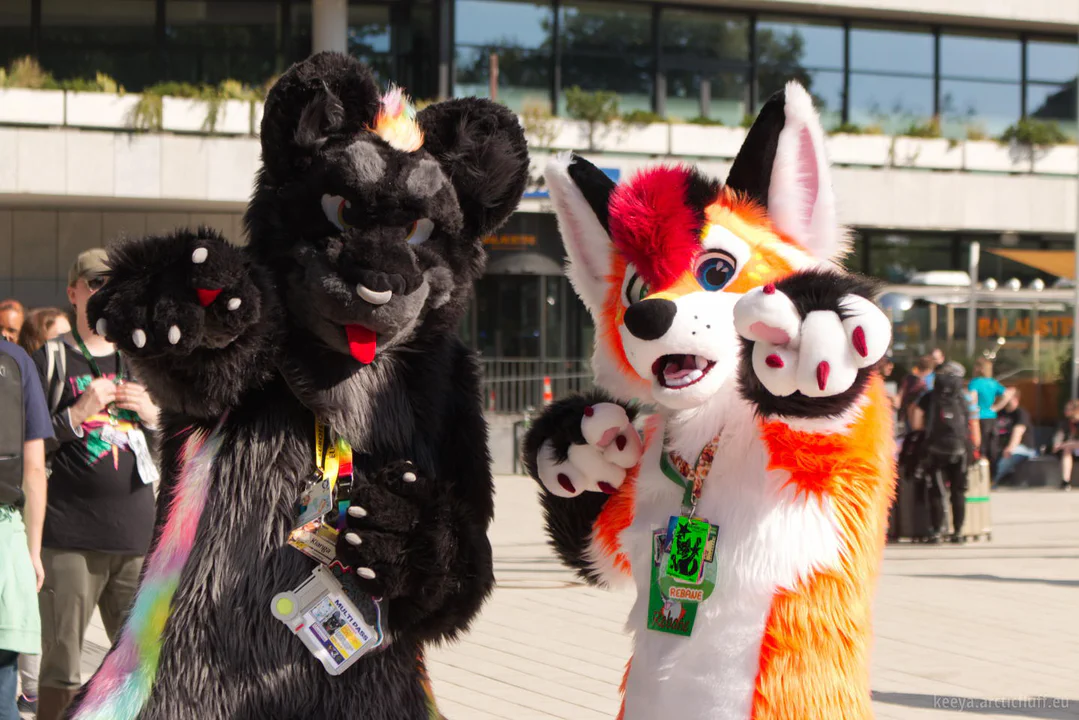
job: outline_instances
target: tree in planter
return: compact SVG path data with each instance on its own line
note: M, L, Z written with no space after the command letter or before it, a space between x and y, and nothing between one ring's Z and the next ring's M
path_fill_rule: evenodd
M605 126L618 119L619 115L619 98L617 94L609 91L585 91L576 85L565 90L567 112L571 118L585 122L587 126L588 149L591 153L595 151L595 134L600 127Z
M145 88L138 103L133 109L128 121L129 126L139 130L158 131L162 130L163 98L167 96L188 99L200 100L207 103L207 112L201 130L207 133L215 132L223 103L227 100L242 100L250 102L252 115L254 111L254 103L260 94L235 80L224 80L216 86L200 85L178 82L161 83Z
M57 82L50 73L44 70L37 60L30 56L26 56L15 60L6 68L0 68L0 87L27 89L55 90L61 88Z
M538 148L549 149L558 135L558 126L557 121L550 111L549 102L542 100L525 100L521 114L521 121L531 145Z

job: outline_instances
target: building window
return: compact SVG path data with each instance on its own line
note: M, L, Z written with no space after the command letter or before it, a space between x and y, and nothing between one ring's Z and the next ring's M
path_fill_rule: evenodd
M742 122L748 111L749 39L750 26L748 17L689 10L663 9L660 22L661 65L666 81L666 115L683 120L704 117L737 126Z
M1054 122L1074 139L1078 136L1076 112L1077 67L1079 67L1079 46L1072 40L1067 42L1031 41L1027 42L1027 93L1025 109L1028 116L1041 120Z
M653 78L651 10L646 6L625 6L606 3L566 3L560 7L559 33L561 45L561 89L578 86L587 91L606 90L619 94L619 106L622 111L652 111ZM559 105L560 113L565 114L565 94L560 93Z
M927 122L934 114L934 38L931 32L856 26L850 31L850 122L863 127L873 126L884 132L893 133Z
M274 0L168 0L165 5L167 61L167 78L171 80L214 85L226 79L236 80L249 86L260 86L284 68L284 57L278 58L279 16L279 3Z
M160 80L160 69L153 61L155 54L155 0L106 0L91 3L84 0L42 0L39 62L58 79L93 77L98 71L110 75L128 90L137 91Z
M0 3L0 67L7 66L11 61L31 54L33 49L31 45L31 0L12 0L8 2Z
M940 45L941 53L940 110L942 126L945 136L964 139L970 131L997 136L1021 117L1021 44L1017 38L972 36L948 33L941 36Z
M454 93L456 97L476 96L489 97L489 61L492 54L498 55L498 100L519 112L528 103L540 103L550 107L553 10L548 3L506 2L499 0L458 0L455 4L454 38L455 46L455 80Z
M868 274L891 283L904 283L910 280L915 273L931 271L956 269L951 235L942 235L866 232L864 243L859 249L868 254L868 262L861 260Z
M363 4L350 4L348 11L347 45L349 54L371 67L377 79L384 83L391 81L401 82L394 76L393 58L391 54L391 26L390 7L385 5Z
M825 127L831 129L841 124L843 107L844 31L840 25L778 19L758 22L756 34L757 71L760 105L792 79L800 82L813 96Z

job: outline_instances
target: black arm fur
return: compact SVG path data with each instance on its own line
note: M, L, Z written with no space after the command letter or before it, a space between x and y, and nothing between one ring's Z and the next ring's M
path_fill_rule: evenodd
M603 581L591 566L586 556L595 520L603 510L608 498L606 494L586 492L572 498L562 498L549 493L539 481L537 458L541 445L550 440L556 460L563 462L567 460L570 446L586 444L580 427L585 408L600 403L614 403L622 405L632 422L638 413L635 407L620 403L603 391L597 389L585 394L564 398L552 404L535 420L525 436L522 457L527 472L540 486L540 497L550 544L564 564L574 569L581 578L593 585L602 585Z

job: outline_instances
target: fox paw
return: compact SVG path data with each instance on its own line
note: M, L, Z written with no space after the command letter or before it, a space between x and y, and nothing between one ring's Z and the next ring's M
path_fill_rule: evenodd
M743 370L752 374L751 388L757 385L772 398L824 399L847 395L885 353L891 342L891 323L882 311L862 293L865 280L819 270L793 276L784 282L751 290L735 305L734 316L736 331L749 342L748 365ZM825 402L819 413L793 407L797 415L830 414L839 409Z
M591 402L588 398L575 397L554 406L536 422L525 441L526 454L525 461L532 475L541 482L548 492L559 497L574 497L585 492L601 492L614 495L624 482L627 470L636 466L642 454L642 442L625 408L612 402Z

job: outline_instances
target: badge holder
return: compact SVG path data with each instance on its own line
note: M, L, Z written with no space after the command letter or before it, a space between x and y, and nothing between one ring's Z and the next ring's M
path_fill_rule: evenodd
M327 567L318 565L301 585L291 591L280 593L271 600L271 612L295 634L331 675L340 675L363 656L381 646L384 640L381 607L378 601L343 585L348 579L346 575L340 579Z

